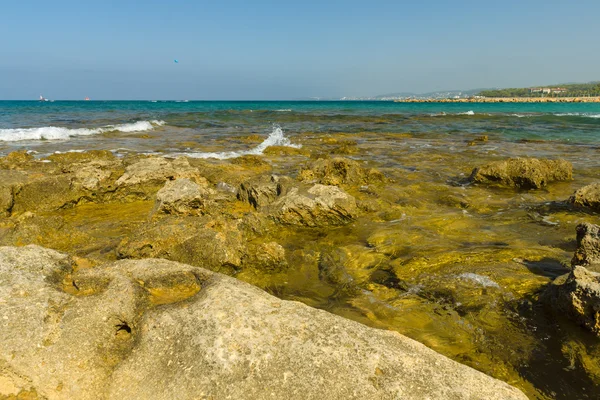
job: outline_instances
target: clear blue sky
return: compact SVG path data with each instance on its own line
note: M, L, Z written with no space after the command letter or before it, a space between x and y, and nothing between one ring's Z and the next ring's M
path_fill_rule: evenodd
M86 96L96 99L290 99L310 97L366 96L397 92L426 92L435 90L525 86L566 82L600 80L600 1L507 0L479 1L422 0L410 1L300 0L296 1L186 0L134 1L4 0L0 12L0 99L32 99L42 94L51 99L81 99Z

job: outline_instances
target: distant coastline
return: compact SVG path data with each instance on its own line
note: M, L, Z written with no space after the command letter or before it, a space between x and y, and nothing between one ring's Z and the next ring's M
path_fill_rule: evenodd
M596 97L516 97L477 97L453 99L439 99L435 98L425 99L402 99L394 100L394 102L405 103L600 103L600 96Z

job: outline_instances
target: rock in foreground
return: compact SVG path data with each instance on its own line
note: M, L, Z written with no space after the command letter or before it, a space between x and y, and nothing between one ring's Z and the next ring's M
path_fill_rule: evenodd
M104 267L74 271L69 256L32 245L22 248L0 247L0 302L2 306L0 324L0 397L33 394L50 399L200 399L393 399L400 398L423 399L526 399L522 393L506 384L453 361L398 333L374 329L295 302L283 301L245 283L199 268L162 260L121 261Z
M513 158L511 159L493 162L484 166L474 169L470 177L471 181L478 183L492 184L496 184L523 189L539 189L554 181L564 181L572 179L572 164L564 160L551 160L531 158Z

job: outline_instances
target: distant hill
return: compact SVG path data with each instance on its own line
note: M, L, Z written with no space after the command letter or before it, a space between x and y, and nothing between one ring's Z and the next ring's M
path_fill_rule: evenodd
M583 83L576 83L560 84L548 86L540 86L524 88L489 89L479 91L476 95L487 97L546 97L550 96L555 97L575 97L596 96L600 96L600 81L593 81L595 82Z
M403 92L399 92L367 97L344 97L339 100L388 100L411 99L436 99L459 98L467 98L487 89L472 89L470 90L452 90L438 91L425 93Z

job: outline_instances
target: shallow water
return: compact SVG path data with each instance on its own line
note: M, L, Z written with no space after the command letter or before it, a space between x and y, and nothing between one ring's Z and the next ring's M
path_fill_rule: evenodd
M551 280L566 272L575 247L575 226L581 222L600 223L599 215L570 210L562 204L574 190L599 179L600 104L412 104L359 102L173 103L117 102L61 103L0 103L0 129L10 130L56 126L66 129L88 129L147 121L165 121L143 131L126 132L115 130L57 140L0 141L0 153L25 148L41 156L57 151L108 149L122 155L133 152L170 155L245 152L258 147L281 126L290 143L302 147L292 154L268 153L264 158L273 165L273 173L296 175L303 164L319 154L338 154L366 162L382 171L395 182L371 188L347 188L364 204L385 205L383 211L372 213L346 226L333 229L283 229L271 238L285 247L290 267L285 273L268 274L242 270L237 277L262 287L280 297L297 300L380 328L397 330L450 357L521 388L532 399L594 399L600 397L600 341L568 321L559 320L540 305L536 297ZM61 228L73 234L59 249L109 260L118 241L146 219L152 203L126 206L92 205L61 211ZM465 181L474 167L491 161L516 156L566 159L574 164L574 181L553 184L542 190L529 191L473 186ZM57 243L55 238L47 237L45 245Z

